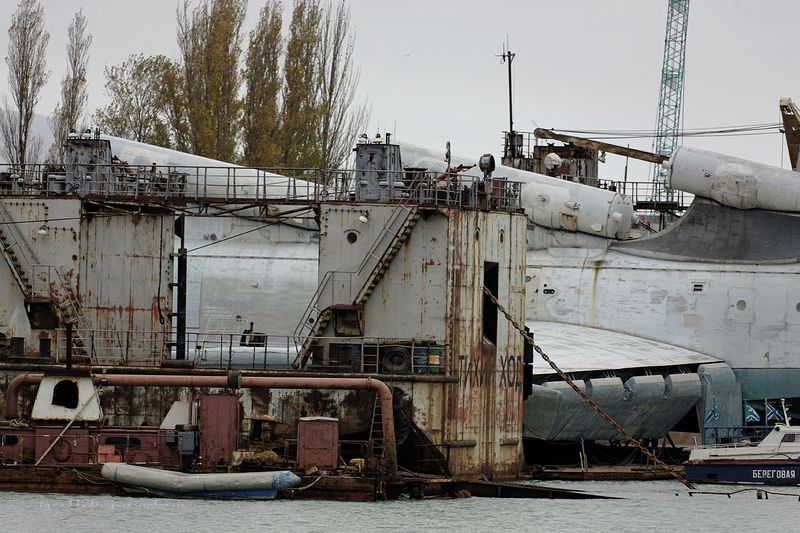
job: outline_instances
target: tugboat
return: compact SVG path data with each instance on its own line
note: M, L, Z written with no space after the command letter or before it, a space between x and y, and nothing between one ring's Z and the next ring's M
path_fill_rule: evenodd
M685 473L687 480L694 482L725 483L755 483L767 485L800 485L800 426L791 426L784 406L786 424L777 424L765 438L756 444L744 440L732 445L721 446L717 445L698 447L691 451L689 459L685 464Z

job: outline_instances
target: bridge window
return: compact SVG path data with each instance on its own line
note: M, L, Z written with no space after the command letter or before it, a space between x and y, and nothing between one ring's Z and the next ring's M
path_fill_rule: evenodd
M784 435L781 441L781 443L792 443L796 442L796 434L787 434L785 435Z

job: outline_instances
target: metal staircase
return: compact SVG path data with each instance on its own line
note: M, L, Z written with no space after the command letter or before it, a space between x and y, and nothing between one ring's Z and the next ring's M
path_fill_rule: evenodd
M395 208L387 222L356 270L351 272L330 271L325 274L294 333L295 339L303 339L293 366L296 370L304 366L318 337L323 333L332 316L331 307L336 305L353 306L363 305L372 293L393 260L410 234L420 215L416 206L399 205Z
M33 286L30 277L32 273L32 265L37 263L33 252L27 242L20 233L4 204L0 201L0 245L4 258L8 264L16 281L24 295L26 300L31 299Z
M68 278L62 269L41 265L32 249L3 203L0 201L0 249L23 295L26 304L37 302L51 302L59 322L63 327L70 323L73 327L74 351L79 355L86 355L84 333L87 329L81 305ZM33 279L36 272L47 272L43 290L38 285L35 291ZM52 278L52 273L56 274L57 285Z
M86 334L89 330L89 326L85 318L82 307L66 275L58 270L56 270L57 276L60 282L60 290L55 291L51 289L50 294L51 302L55 305L60 323L65 326L69 324L73 327L72 337L73 347L73 354L78 356L89 357Z

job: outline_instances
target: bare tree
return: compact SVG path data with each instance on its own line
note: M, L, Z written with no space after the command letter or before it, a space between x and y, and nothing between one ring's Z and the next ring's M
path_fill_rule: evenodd
M140 54L130 56L122 64L105 69L106 84L105 90L111 101L108 105L95 113L95 118L99 127L107 133L137 141L169 147L170 143L167 125L162 116L162 95L160 81L164 72L170 67L170 61L164 56L146 57Z
M192 147L195 154L231 161L235 158L240 123L241 105L238 94L241 83L239 60L241 53L241 28L246 11L246 0L204 0L190 13L187 0L178 12L178 39L183 65L183 83L186 89L185 100Z
M9 71L8 79L12 101L11 105L5 98L3 112L0 118L0 129L3 153L11 164L24 167L26 163L38 160L41 147L41 139L31 139L31 126L35 108L38 102L40 92L51 74L46 67L45 53L50 36L44 29L44 10L36 0L21 0L13 17L9 31L8 53L6 60Z
M357 136L364 128L368 120L367 102L353 106L360 75L359 71L353 67L352 56L356 38L349 34L350 11L343 0L334 9L330 4L324 11L324 17L321 25L320 44L317 60L320 111L317 135L319 146L321 168L334 169L343 165L351 151Z
M243 73L246 89L243 108L242 123L243 160L246 165L257 167L271 166L277 164L278 152L277 138L279 123L279 96L282 84L279 68L283 42L281 38L283 5L278 0L268 0L261 10L258 24L250 34L250 40Z
M75 15L69 27L67 48L68 70L61 82L61 102L57 104L49 120L54 139L48 159L54 163L63 164L64 154L63 147L70 129L81 127L78 123L84 113L88 98L86 73L89 56L89 47L92 41L92 35L86 33L87 20L80 9Z

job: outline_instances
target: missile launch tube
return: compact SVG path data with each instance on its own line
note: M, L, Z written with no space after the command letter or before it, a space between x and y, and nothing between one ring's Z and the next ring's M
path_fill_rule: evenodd
M800 175L795 171L783 169L730 156L692 148L679 147L668 162L662 165L668 169L668 182L670 187L713 200L727 206L739 209L760 209L791 212L800 212Z

